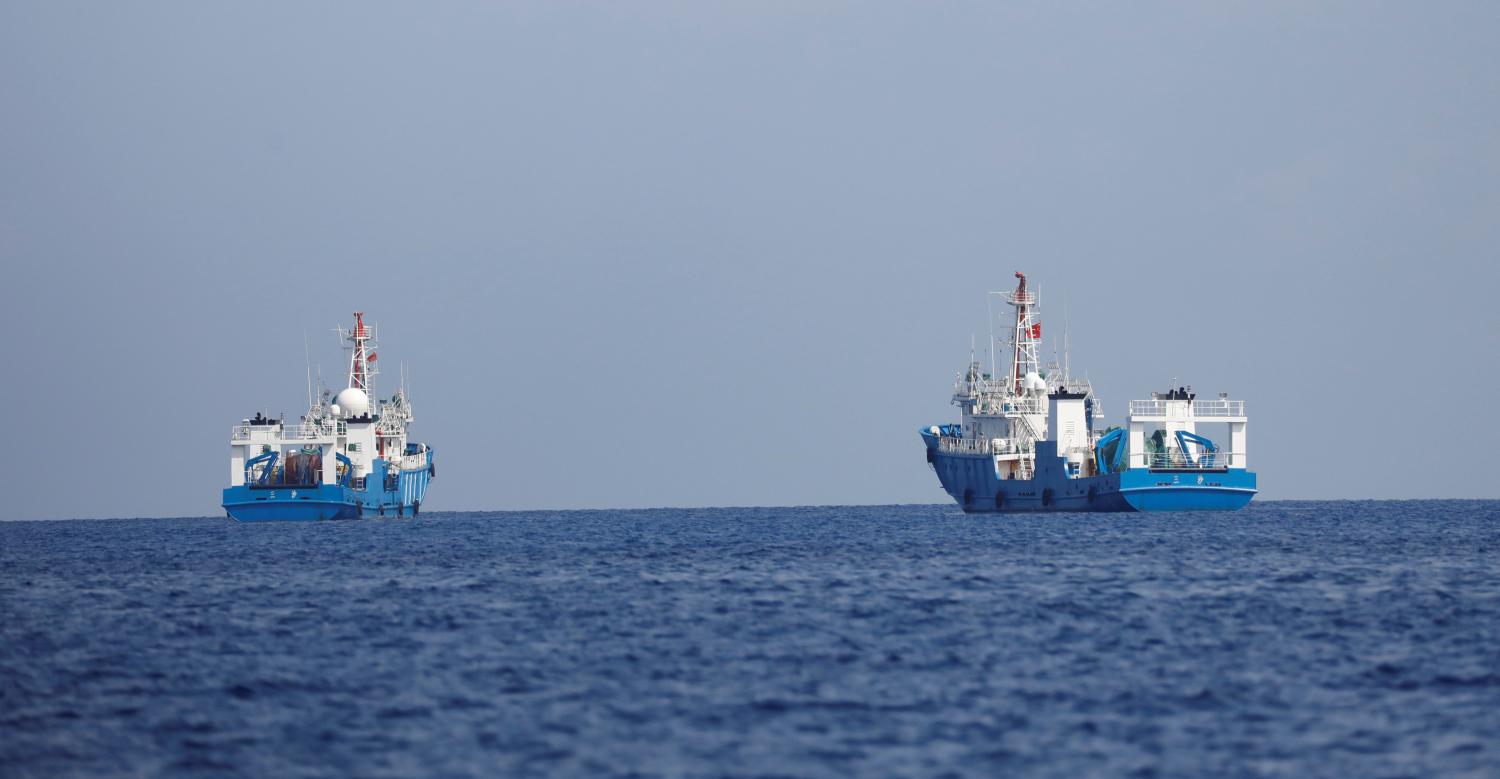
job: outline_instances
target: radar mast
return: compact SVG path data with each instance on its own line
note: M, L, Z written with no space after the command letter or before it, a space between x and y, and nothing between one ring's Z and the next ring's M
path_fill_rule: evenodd
M1022 395L1026 389L1024 382L1027 375L1033 373L1040 375L1040 367L1036 349L1041 337L1041 323L1033 319L1033 309L1037 302L1035 294L1028 290L1026 275L1017 271L1015 275L1019 280L1017 290L1005 296L1006 301L1015 308L1015 323L1011 343L1013 356L1010 379L1011 388L1015 395Z
M345 348L351 350L348 386L362 390L373 402L374 396L374 378L378 373L378 368L375 364L377 359L376 346L376 333L373 325L366 325L363 321L363 312L355 311L355 327L351 331L340 327L335 330L345 344Z

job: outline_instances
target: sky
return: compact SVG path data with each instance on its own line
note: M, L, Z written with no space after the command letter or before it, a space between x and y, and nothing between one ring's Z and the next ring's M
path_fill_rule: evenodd
M408 367L417 438L435 446L439 472L425 510L948 502L924 460L918 428L958 419L949 397L974 335L985 349L987 297L1025 271L1039 291L1048 342L1068 328L1073 372L1090 377L1113 424L1130 401L1176 384L1247 400L1249 457L1265 499L1500 497L1488 444L1500 383L1497 249L1500 237L1500 3L1433 3L84 3L18 0L0 5L0 407L7 411L2 519L215 515L228 475L229 426L259 410L297 417L306 406L304 343L335 390L346 367L331 330L360 309L381 328L382 395Z

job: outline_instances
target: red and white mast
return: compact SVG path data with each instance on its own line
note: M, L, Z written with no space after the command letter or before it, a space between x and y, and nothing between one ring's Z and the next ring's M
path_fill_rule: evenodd
M1019 282L1016 291L1007 295L1006 299L1015 309L1015 323L1012 340L1013 358L1010 379L1012 391L1017 395L1023 394L1026 388L1023 383L1026 376L1031 373L1040 374L1040 366L1037 354L1037 344L1041 338L1041 323L1033 318L1037 297L1028 289L1025 274L1016 271Z
M375 365L377 355L375 351L375 334L373 326L367 326L363 321L363 312L355 311L354 315L355 319L355 327L351 330L338 329L338 333L347 343L352 352L349 371L349 386L364 391L373 401L374 395L374 376L378 374L378 369Z

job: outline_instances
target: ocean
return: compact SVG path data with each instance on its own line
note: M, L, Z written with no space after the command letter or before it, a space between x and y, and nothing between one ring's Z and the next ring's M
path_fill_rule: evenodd
M1500 776L1500 501L1393 502L1263 502L1237 513L965 516L951 505L425 514L414 520L242 525L218 518L0 522L0 777L137 776L375 777L422 776L750 777L1171 776Z

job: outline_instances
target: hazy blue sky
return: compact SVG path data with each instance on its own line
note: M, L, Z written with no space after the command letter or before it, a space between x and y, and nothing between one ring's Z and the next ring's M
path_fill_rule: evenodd
M1178 381L1250 401L1249 455L1267 498L1500 496L1491 444L1496 403L1500 221L1500 3L873 4L835 3L46 3L0 3L0 348L5 518L219 514L230 423L256 411L304 411L303 331L328 377L343 371L330 330L358 307L382 326L386 391L401 360L412 369L417 434L439 452L429 510L947 501L924 461L916 428L957 418L947 399L973 333L985 333L986 296L1025 269L1041 289L1048 335L1058 334L1067 301L1076 372L1088 372L1116 422L1128 401Z

